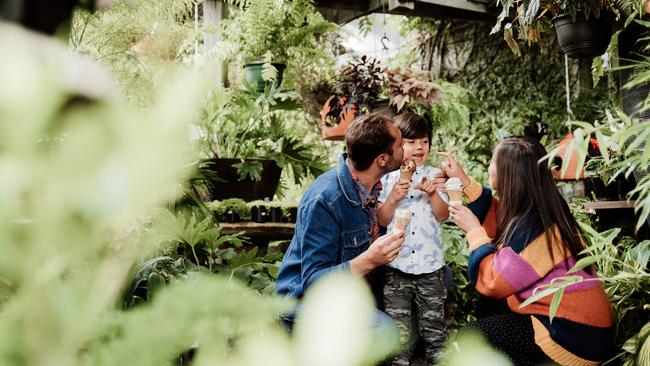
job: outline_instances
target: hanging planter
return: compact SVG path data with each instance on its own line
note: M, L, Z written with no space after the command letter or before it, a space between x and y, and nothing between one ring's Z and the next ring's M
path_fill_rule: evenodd
M322 138L329 140L342 140L349 125L358 115L371 111L381 92L384 79L384 75L379 65L379 60L362 55L360 59L351 61L342 71L340 79L337 83L332 95L325 103L321 112Z
M578 13L574 21L570 14L560 14L553 19L559 45L565 54L570 57L579 58L594 57L602 55L606 50L612 37L611 24L611 20L607 15L603 14L598 18L592 16L587 19L582 13Z
M348 103L348 98L333 95L325 102L321 111L321 126L322 138L326 140L343 140L347 129L351 123L358 114L358 109L355 103Z
M282 63L272 62L265 62L261 61L259 62L253 62L245 64L244 68L246 72L246 78L249 84L255 87L259 93L263 93L266 87L272 84L272 87L279 88L283 79L283 73L286 68L286 65ZM271 82L263 79L264 64L271 64L277 71L277 75L275 81Z

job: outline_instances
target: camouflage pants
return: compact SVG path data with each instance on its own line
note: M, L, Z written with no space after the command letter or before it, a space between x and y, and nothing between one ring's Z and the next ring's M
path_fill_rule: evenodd
M443 279L444 275L444 268L428 274L415 275L407 274L392 268L387 268L384 289L384 296L385 312L396 321L400 330L400 342L404 350L401 354L390 360L389 365L401 366L410 364L411 350L415 332L411 330L411 324L417 324L417 330L421 339L426 343L426 357L428 365L434 365L443 354L443 350L446 339L446 329L444 313L444 306L447 294Z

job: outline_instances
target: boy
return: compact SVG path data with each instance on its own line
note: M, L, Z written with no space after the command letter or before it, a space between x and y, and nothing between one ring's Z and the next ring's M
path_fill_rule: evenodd
M395 225L395 213L397 209L410 211L412 215L404 236L405 241L398 257L387 265L384 289L385 312L398 323L402 345L407 345L412 316L416 319L420 336L426 345L426 356L428 364L435 364L441 355L446 337L446 328L444 320L444 307L446 292L443 279L444 269L444 260L440 223L449 217L446 194L437 191L444 186L444 174L440 169L424 165L429 155L432 134L429 120L412 113L404 113L395 117L395 123L402 133L405 163L409 159L416 164L410 181L407 164L401 169L388 174L381 179L383 190L379 197L381 205L378 211L378 223L391 231ZM410 365L410 349L391 360L390 365ZM411 314L411 308L415 308L415 313Z

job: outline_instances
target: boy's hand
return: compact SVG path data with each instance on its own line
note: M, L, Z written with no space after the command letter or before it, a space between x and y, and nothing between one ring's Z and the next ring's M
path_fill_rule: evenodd
M425 177L423 177L421 182L413 188L426 192L431 195L438 191L442 192L446 192L446 188L445 184L448 178L444 172L440 172L435 174L432 180L429 180Z
M421 181L421 183L417 184L414 188L422 191L427 193L428 195L432 195L436 193L437 186L435 180L429 180L425 177L423 177Z
M408 193L411 183L407 181L398 180L395 184L388 198L389 200L393 200L394 202L398 202L402 200Z

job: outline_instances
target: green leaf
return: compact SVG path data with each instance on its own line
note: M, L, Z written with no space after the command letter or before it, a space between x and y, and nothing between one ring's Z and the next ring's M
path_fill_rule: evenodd
M627 258L632 260L636 262L641 268L646 268L650 257L650 240L645 240L629 250L627 254Z
M278 77L278 70L269 62L265 62L262 66L262 68L261 75L264 81L266 81L270 82L275 81Z
M584 268L589 266L596 262L598 258L594 256L589 256L579 260L574 266L574 267L567 271L567 274L578 272L580 270L584 269Z
M535 292L532 296L527 299L521 304L520 304L519 308L523 308L537 301L558 291L558 287L553 287L549 285L538 287L538 289L544 288L540 291Z
M599 148L605 162L609 163L609 156L608 145L609 147L608 137L602 134L601 130L596 130L595 134L599 145Z
M250 177L251 179L256 181L260 181L262 177L262 173L263 169L262 164L258 161L248 161L244 162L238 163L232 165L236 168L240 180L247 178L245 177Z
M540 6L540 1L538 0L531 0L528 5L525 15L523 19L524 20L524 24L528 25L532 23L535 17L536 16Z
M564 288L559 288L557 292L554 295L551 302L549 310L549 322L553 323L552 322L553 319L561 301L564 292Z
M157 293L166 286L165 280L159 273L154 272L149 275L148 280L147 300L150 301L154 298Z

